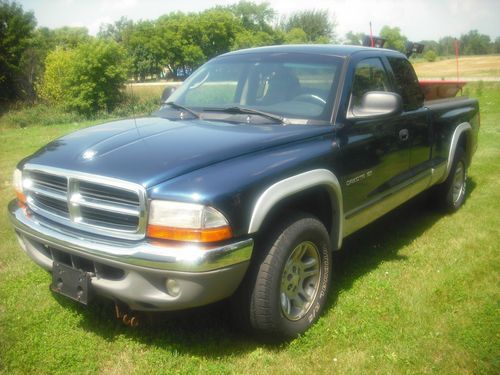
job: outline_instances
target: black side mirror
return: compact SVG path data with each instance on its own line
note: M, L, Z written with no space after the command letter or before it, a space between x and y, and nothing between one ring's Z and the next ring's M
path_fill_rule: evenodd
M392 115L400 113L402 110L402 99L400 95L392 92L376 91L371 91L364 94L361 99L361 103L358 105L354 105L348 116L349 119L360 118L376 117Z
M161 98L161 103L165 103L166 101L170 96L176 89L176 87L172 86L168 86L163 90Z

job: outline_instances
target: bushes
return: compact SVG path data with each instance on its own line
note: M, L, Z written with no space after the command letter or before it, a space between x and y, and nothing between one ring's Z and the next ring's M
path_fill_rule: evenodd
M115 42L111 41L94 40L78 45L74 50L56 49L47 55L45 71L42 82L38 85L37 90L40 97L51 105L60 106L66 110L73 111L89 116L101 111L110 112L117 106L122 98L121 90L127 78L128 62L124 49Z
M159 110L161 95L163 90L163 86L137 87L132 90L129 86L123 93L123 97L122 101L113 111L111 115L118 118L137 116L142 116L149 115L153 112Z
M437 57L437 55L435 51L433 50L428 50L423 56L425 60L429 62L433 62L436 61Z

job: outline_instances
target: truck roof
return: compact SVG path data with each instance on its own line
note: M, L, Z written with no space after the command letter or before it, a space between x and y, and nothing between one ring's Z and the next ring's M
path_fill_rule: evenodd
M238 54L257 53L302 53L315 54L328 55L342 57L347 57L361 51L375 51L380 54L395 55L406 57L405 55L396 51L387 49L367 47L348 45L312 44L299 44L295 45L281 45L261 47L252 48L239 50L227 53L221 56L238 55Z

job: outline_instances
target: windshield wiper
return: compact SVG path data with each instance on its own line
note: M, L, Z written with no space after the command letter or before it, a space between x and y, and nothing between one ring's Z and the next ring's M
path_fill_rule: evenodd
M203 111L216 112L222 112L232 114L243 114L256 115L264 117L272 120L279 123L284 124L286 123L286 119L284 117L270 113L250 108L235 106L231 107L223 108L204 108Z
M200 118L200 115L195 111L189 108L182 105L176 103L172 101L173 102L165 102L164 105L168 105L172 107L173 108L190 113L192 115L197 118Z

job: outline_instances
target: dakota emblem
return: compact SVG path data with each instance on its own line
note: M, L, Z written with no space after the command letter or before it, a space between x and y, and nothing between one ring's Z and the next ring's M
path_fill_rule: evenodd
M370 169L369 171L350 179L346 181L346 186L349 186L353 184L361 181L368 177L370 177L373 173L372 169L371 171Z

